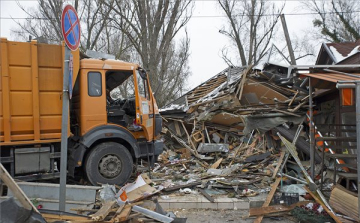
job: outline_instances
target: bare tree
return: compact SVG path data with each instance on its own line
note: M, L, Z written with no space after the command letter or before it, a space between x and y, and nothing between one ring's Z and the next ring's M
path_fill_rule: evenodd
M156 1L148 0L115 0L115 6L111 8L117 14L112 19L118 29L124 33L131 42L139 55L143 66L151 73L150 82L160 107L179 96L184 86L185 81L190 74L187 64L189 53L189 39L186 35L185 39L178 45L175 44L174 38L190 19L193 4L191 0L160 0Z
M25 22L17 22L19 28L12 31L22 39L27 39L29 35L30 35L36 38L42 37L52 43L58 43L63 39L61 31L61 16L64 0L38 0L38 6L34 8L26 9L18 2L19 7L25 12L27 13L28 17ZM74 6L78 13L80 21L82 38L80 47L82 51L86 51L88 49L96 49L100 47L99 44L100 40L111 37L106 37L107 32L104 31L108 26L110 21L109 18L111 15L111 8L104 4L103 0L74 0L70 3Z
M223 28L219 32L229 37L237 49L240 59L241 64L244 65L254 64L264 56L272 38L275 32L275 26L282 11L284 6L277 8L274 3L270 3L265 0L218 0L218 2L225 13L229 24L229 28ZM229 63L230 59L225 55L223 53L223 58ZM226 53L226 50L222 51Z
M318 14L317 15L313 22L314 27L318 28L320 32L320 36L328 41L334 42L338 42L355 41L360 38L360 28L359 24L360 20L360 1L356 0L333 0L329 1L323 0L320 1L316 0L309 1L304 1L305 7Z

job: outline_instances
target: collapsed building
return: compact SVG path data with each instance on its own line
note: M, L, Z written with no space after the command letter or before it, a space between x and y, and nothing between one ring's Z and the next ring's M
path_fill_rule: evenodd
M190 175L194 178L194 173L210 175L225 178L212 183L212 187L224 188L224 184L239 187L236 196L251 196L271 187L277 188L276 179L290 185L298 183L304 184L319 196L319 202L328 209L328 213L337 222L338 216L334 213L341 213L358 222L359 214L357 202L349 203L341 196L346 196L354 201L358 201L356 194L358 190L357 135L355 105L360 96L354 88L360 81L360 59L359 42L339 44L323 44L315 66L292 66L274 45L260 65L244 67L229 67L219 73L161 109L164 127L162 132L164 137L166 151L160 157L163 163L180 163L184 159L188 161L192 156L196 165ZM250 190L249 195L243 191Z

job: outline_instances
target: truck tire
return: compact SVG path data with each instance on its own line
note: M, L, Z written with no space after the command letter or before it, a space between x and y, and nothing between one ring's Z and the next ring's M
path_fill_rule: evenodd
M90 152L86 158L85 169L87 177L91 184L95 186L100 184L121 185L125 184L130 177L132 172L133 166L133 162L132 157L129 151L122 145L118 143L112 142L106 142L96 145Z
M291 142L293 141L296 131L296 129L288 129L282 126L277 126L279 127L275 127L275 131L279 132L282 136ZM299 137L296 143L296 147L310 157L310 143L308 142L304 139L300 137ZM315 163L321 163L322 159L320 154L319 153L315 147Z

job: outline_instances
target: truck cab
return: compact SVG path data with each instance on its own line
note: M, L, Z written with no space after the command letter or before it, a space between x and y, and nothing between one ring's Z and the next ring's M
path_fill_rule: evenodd
M128 180L138 159L145 158L152 164L162 151L163 143L156 138L160 135L162 121L150 85L148 73L137 64L116 60L85 58L81 59L79 51L73 51L73 78L72 82L73 92L70 102L69 114L68 157L68 173L73 176L78 172L84 173L90 183L94 185L104 183L122 185ZM1 75L0 94L2 107L0 113L0 130L1 162L15 178L30 180L44 179L58 177L57 167L60 157L61 120L62 106L62 78L64 66L64 45L39 44L35 41L25 43L8 41L2 37L1 42ZM32 159L36 162L22 162Z

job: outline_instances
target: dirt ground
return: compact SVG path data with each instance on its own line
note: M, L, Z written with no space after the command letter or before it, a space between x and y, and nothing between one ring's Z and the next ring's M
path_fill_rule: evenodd
M242 218L248 215L248 211L244 210L206 210L200 209L202 210L196 209L176 209L171 211L178 217L182 217L187 218L187 223L214 223L231 222L252 223L255 218ZM290 216L283 216L281 217L264 218L262 222L265 223L290 223L297 222Z

